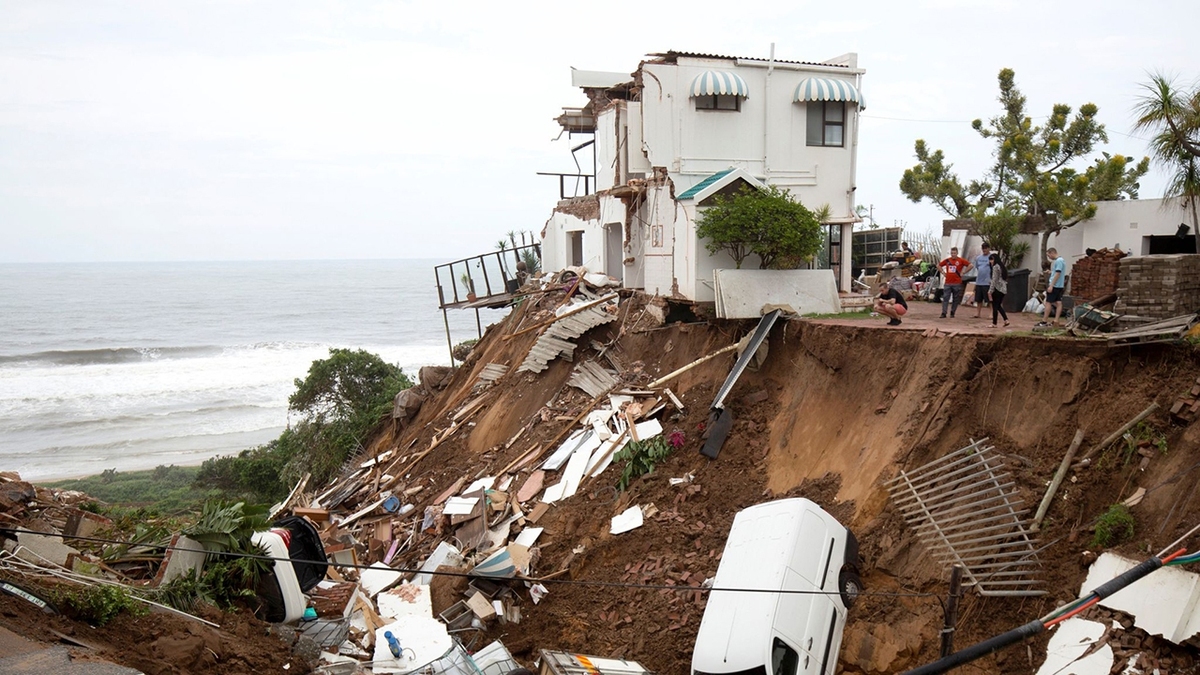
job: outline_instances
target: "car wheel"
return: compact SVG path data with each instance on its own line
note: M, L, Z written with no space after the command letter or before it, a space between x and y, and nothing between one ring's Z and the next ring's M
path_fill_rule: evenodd
M839 575L839 591L844 605L848 608L852 607L862 590L863 586L861 579L857 573L849 569L844 569Z

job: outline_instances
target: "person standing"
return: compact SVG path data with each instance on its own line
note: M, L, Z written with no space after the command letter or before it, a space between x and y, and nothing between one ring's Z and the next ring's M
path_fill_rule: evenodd
M963 288L962 274L970 264L966 259L959 257L957 247L951 247L950 256L938 263L944 277L942 307L941 318L946 318L949 307L949 317L954 318L957 308L962 300Z
M895 326L902 324L900 317L906 314L908 308L905 300L900 292L891 288L887 282L883 282L879 286L880 295L876 298L873 310L890 318L888 325Z
M1039 322L1039 326L1057 325L1062 311L1062 300L1065 289L1066 265L1065 260L1059 256L1055 248L1049 248L1046 253L1051 265L1049 280L1047 284L1047 294L1043 312L1043 320ZM1049 321L1052 308L1054 312L1053 324Z
M1002 304L1007 292L1008 271L996 253L991 253L987 267L989 271L990 281L989 295L992 306L992 326L997 327L997 314L1003 317L1005 327L1010 326L1007 314Z
M981 248L981 254L975 257L972 264L977 274L975 283L974 298L976 313L976 318L981 318L982 307L989 298L989 287L992 282L990 244L983 242Z

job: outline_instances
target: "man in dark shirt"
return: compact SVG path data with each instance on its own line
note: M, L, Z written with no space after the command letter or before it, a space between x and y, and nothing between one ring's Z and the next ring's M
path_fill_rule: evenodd
M879 288L880 294L874 303L874 311L890 318L888 325L892 326L901 325L901 316L907 313L907 304L901 293L889 287L888 283L880 283Z

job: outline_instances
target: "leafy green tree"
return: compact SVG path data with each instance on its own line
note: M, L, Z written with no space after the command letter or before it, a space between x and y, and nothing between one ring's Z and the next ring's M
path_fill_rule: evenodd
M1197 211L1197 202L1200 198L1200 87L1190 93L1177 89L1172 81L1157 73L1143 86L1145 93L1134 108L1138 117L1135 128L1156 133L1150 143L1153 156L1170 171L1164 194L1166 198L1181 198L1185 207L1190 207L1194 228L1200 229L1200 215Z
M819 251L823 242L821 222L818 215L793 199L788 190L770 185L760 189L744 187L733 196L716 195L711 204L697 217L697 235L706 241L705 245L710 254L727 250L739 270L746 258L753 253L760 258L760 269L769 269L783 263L809 259Z
M363 350L331 349L329 357L313 362L305 378L295 380L296 390L289 399L289 409L301 415L299 422L265 445L243 451L236 456L212 458L203 464L196 480L197 486L214 487L266 501L278 500L307 472L316 484L327 482L365 441L367 436L390 411L395 394L414 385L398 366L386 363L376 355Z
M993 161L983 177L964 185L946 162L941 149L931 153L923 140L916 140L915 148L918 164L904 172L899 189L914 203L926 198L953 217L981 220L1002 210L1023 215L1023 228L1040 231L1039 257L1050 235L1095 216L1095 201L1137 197L1138 181L1148 171L1149 157L1136 163L1127 156L1100 153L1100 157L1092 157L1097 145L1109 141L1105 127L1097 120L1098 107L1088 102L1075 112L1066 104L1055 104L1045 124L1035 125L1026 112L1026 98L1016 86L1014 70L1005 68L998 75L1002 112L986 122L976 118L971 125L981 137L994 142ZM1080 168L1080 164L1090 159L1091 163Z
M1006 268L1016 268L1030 249L1028 242L1016 239L1021 233L1025 215L1004 206L991 212L984 214L977 219L979 234L999 255Z

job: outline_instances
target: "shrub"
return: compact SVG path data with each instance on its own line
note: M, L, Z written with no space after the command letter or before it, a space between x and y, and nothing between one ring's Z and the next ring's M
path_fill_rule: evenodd
M671 454L673 447L664 436L660 435L650 439L629 442L623 449L614 456L614 460L626 462L617 486L620 491L626 490L633 479L652 472L657 464Z
M1135 530L1135 520L1127 507L1123 504L1118 503L1110 506L1105 513L1100 516L1096 524L1092 543L1094 547L1103 548L1118 544L1133 537Z
M697 234L711 254L723 250L728 251L738 269L750 254L758 255L761 269L793 267L815 255L823 246L823 233L819 217L792 197L788 191L774 185L759 189L745 187L732 197L718 194L712 198L713 203L700 213L697 219Z
M51 594L55 604L69 616L98 627L106 624L121 613L126 611L136 616L145 615L148 611L145 605L136 601L124 587L113 585L104 584L80 589L59 590Z

